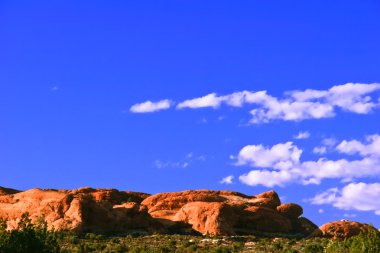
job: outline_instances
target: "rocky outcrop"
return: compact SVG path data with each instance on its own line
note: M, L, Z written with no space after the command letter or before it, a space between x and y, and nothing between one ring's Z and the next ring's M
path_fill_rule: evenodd
M300 233L306 236L308 236L318 229L318 226L308 219L304 217L301 217L295 220L291 220L293 221L292 224L293 231Z
M109 189L95 189L86 187L73 190L37 189L22 191L0 187L0 218L6 219L9 229L16 228L22 215L27 211L34 222L43 215L49 226L59 230L68 230L78 232L95 232L99 233L116 232L164 233L199 234L215 236L220 235L269 234L297 234L303 236L320 236L334 238L344 238L374 229L366 224L347 221L339 221L326 224L319 228L307 218L301 217L303 210L301 206L293 203L282 204L277 193L273 191L265 192L254 196L250 196L230 191L193 190L152 195L142 193Z
M302 215L303 214L303 210L302 207L297 204L291 203L287 203L289 204L283 204L279 206L277 206L277 211L283 215L287 217L292 219L296 219Z
M269 233L288 233L292 232L297 233L307 234L311 231L305 229L300 225L298 225L298 218L302 212L302 208L300 213L298 205L292 204L286 205L279 209L285 212L280 212L276 209L280 207L281 202L276 192L272 191L267 192L254 196L249 196L239 193L231 191L220 191L199 190L195 191L187 191L171 193L163 193L151 196L145 199L141 204L146 206L150 214L168 228L175 227L178 233L189 232L188 227L184 228L185 231L181 231L181 227L177 224L187 224L191 225L193 230L202 234L215 235L251 234L264 232ZM292 226L293 222L297 226Z
M358 235L361 233L369 233L367 232L379 233L378 230L371 226L367 224L353 221L345 220L339 220L341 221L336 221L327 223L323 225L313 232L312 236L317 237L333 238L334 239L340 238L343 239Z
M0 217L8 220L8 224L9 228L16 228L22 214L28 212L32 220L36 220L43 215L49 226L59 230L69 230L79 232L123 232L135 230L139 230L147 232L162 230L162 225L153 219L147 212L146 208L139 204L146 195L139 193L124 192L111 189L103 189L82 188L71 191L67 190L50 190L32 189L27 191L10 194L5 194L0 197Z

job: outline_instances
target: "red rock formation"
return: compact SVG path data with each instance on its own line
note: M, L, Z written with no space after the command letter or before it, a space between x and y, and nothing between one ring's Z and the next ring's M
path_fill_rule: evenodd
M279 206L277 206L277 211L283 215L287 217L292 219L296 219L302 215L303 214L303 210L302 207L297 204L291 203L286 203L288 204L283 204Z
M314 232L312 236L319 237L334 238L332 239L343 238L347 238L360 234L361 232L366 233L370 232L370 231L378 233L378 231L370 225L353 221L343 220L339 221L336 221L327 223L323 225L317 230Z
M273 233L282 233L286 234L292 231L291 221L287 218L283 216L273 209L265 207L259 206L250 206L242 210L236 210L238 214L238 220L234 227L238 234L253 234L262 232Z
M300 218L293 220L292 221L291 219L292 223L293 232L300 233L306 236L308 236L318 229L318 226L308 219L304 217L300 217Z
M113 189L95 189L87 187L71 190L50 190L33 189L23 192L12 189L0 187L0 217L8 220L9 229L15 228L20 220L22 214L28 211L33 221L43 216L50 227L60 230L69 230L79 232L127 232L136 231L149 233L153 232L164 233L197 233L211 235L224 235L268 233L295 233L307 236L317 229L312 236L321 236L334 238L351 236L372 229L366 224L346 221L334 222L326 224L319 229L309 220L303 217L298 218L303 212L302 207L296 204L282 204L276 192L272 191L253 196L248 196L234 191L222 191L200 190L157 194L152 196L142 193L120 191Z
M281 203L280 199L278 195L275 191L271 190L273 191L268 191L257 195L254 197L259 198L264 198L271 199L278 205L276 206L281 205Z
M199 190L197 191L189 191L157 194L147 198L141 203L148 208L149 213L167 227L176 226L178 222L190 224L194 230L203 234L216 235L247 234L260 232L289 233L292 229L290 220L276 211L276 207L281 204L278 195L273 191L250 197L246 195L230 191L221 191Z
M212 236L219 235L233 235L235 234L233 226L236 221L237 217L232 207L222 202L190 202L185 205L177 212L173 218L173 221L177 221L193 225L192 226L192 229L201 233L202 234L207 234Z
M33 220L43 215L49 226L59 230L70 230L80 232L124 232L130 230L138 230L153 231L160 230L161 225L152 219L145 208L138 204L142 199L141 194L137 193L120 192L113 189L103 189L82 188L70 191L64 190L49 190L33 189L22 192L0 196L0 217L8 220L8 226L12 228L16 227L20 218L23 213L28 212ZM124 203L135 199L137 202L132 202Z

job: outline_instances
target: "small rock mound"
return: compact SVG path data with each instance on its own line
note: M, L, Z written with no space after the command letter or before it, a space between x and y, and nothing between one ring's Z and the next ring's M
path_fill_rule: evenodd
M369 225L364 223L361 223L353 221L346 220L342 220L340 221L336 221L327 223L323 225L317 230L314 232L313 236L318 237L323 237L336 239L339 238L345 239L350 237L355 236L363 232L363 233L367 233L371 231L379 232L376 229Z
M273 191L268 191L257 195L254 197L259 198L264 198L273 200L277 205L281 205L281 201L278 195L275 191L271 190Z
M277 211L283 215L287 217L292 219L296 219L302 215L303 213L303 209L300 205L292 203L286 203L288 204L283 204L279 206L277 206Z

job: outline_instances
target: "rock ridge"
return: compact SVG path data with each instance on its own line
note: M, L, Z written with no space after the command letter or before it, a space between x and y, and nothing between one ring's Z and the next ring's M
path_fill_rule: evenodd
M212 236L227 235L240 235L265 233L306 236L319 236L336 238L341 237L348 237L364 231L369 231L369 225L361 223L349 222L325 224L319 228L310 220L302 216L303 210L300 205L293 203L281 203L279 196L274 190L251 196L237 192L224 190L219 191L211 190L189 190L178 192L169 192L152 195L144 193L111 189L98 189L87 187L72 190L40 189L36 188L24 191L0 187L0 218L7 220L8 229L16 228L22 214L28 212L32 220L37 220L42 215L47 222L49 227L59 230L67 230L82 233L90 232L99 233L123 233L136 232L144 234L153 233L199 234Z

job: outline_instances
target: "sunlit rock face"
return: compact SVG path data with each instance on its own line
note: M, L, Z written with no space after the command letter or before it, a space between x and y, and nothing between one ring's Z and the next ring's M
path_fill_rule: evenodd
M7 220L8 227L11 229L16 227L23 213L28 212L33 221L43 216L51 229L53 227L58 230L68 230L78 232L126 232L132 230L142 230L148 232L160 231L162 228L161 224L152 219L145 208L139 204L143 199L150 195L139 193L118 191L113 189L103 189L82 188L74 190L49 190L33 189L12 194L4 194L0 196L0 217Z
M379 231L373 227L367 224L353 221L345 220L341 220L339 221L335 221L327 223L323 225L317 230L314 231L312 236L319 237L323 237L336 239L339 238L343 239L358 235L361 233L366 233L370 232L374 233L378 233Z
M154 195L149 194L111 189L95 189L86 187L73 190L33 189L22 191L0 187L0 217L7 220L8 229L15 229L23 214L29 212L30 218L34 221L43 216L49 227L58 230L67 230L80 233L89 232L101 233L118 232L126 233L137 232L146 234L153 233L199 234L215 236L220 235L271 234L296 234L302 236L320 236L334 238L344 238L368 231L373 228L365 224L347 221L340 221L328 223L319 228L311 221L301 216L303 212L302 206L292 203L282 204L277 193L273 191L269 191L253 196L231 191L193 190L179 192L161 193Z
M277 193L273 191L265 192L255 196L248 196L237 192L227 191L195 190L194 191L188 191L156 194L145 199L141 204L146 206L150 215L158 220L170 230L171 227L175 228L177 233L188 232L190 228L185 226L182 227L177 224L191 225L193 230L202 234L213 235L227 235L267 233L281 233L286 234L291 233L308 234L312 232L310 227L318 228L310 221L308 229L301 225L303 220L298 217L302 214L302 207L295 204L288 204L282 205Z

